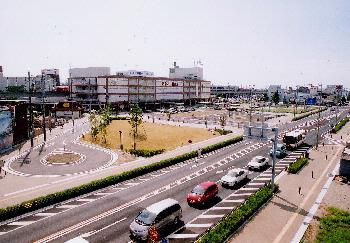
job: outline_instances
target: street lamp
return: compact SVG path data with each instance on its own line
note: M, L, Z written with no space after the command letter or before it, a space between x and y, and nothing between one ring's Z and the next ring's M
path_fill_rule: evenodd
M320 120L321 107L322 103L322 84L319 84L319 85L321 88L319 105L318 114L317 127L316 142L316 149L318 149L319 140L319 136Z
M30 115L29 122L29 134L31 146L32 149L34 145L33 134L34 136L33 127L33 118L32 101L32 85L30 77L30 70L28 70L28 81L29 99L29 111Z
M41 76L42 90L42 102L43 118L43 130L44 140L44 144L46 141L46 119L45 114L46 116L45 103L45 83L43 71Z

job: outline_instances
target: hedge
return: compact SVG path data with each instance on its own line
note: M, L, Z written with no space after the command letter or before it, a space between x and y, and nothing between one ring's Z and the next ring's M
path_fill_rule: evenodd
M195 157L198 155L198 151L192 151L172 158L163 160L149 165L143 166L115 175L109 176L105 178L96 180L85 184L68 189L59 192L53 193L23 202L22 203L4 208L0 208L0 221L2 221L30 212L65 201L66 200L92 192L127 180L132 179L163 168L182 162ZM203 147L202 154L230 145L242 140L243 136L239 136L210 146Z
M287 172L290 173L295 174L301 170L307 163L308 165L308 159L306 158L300 158L298 159L288 167Z
M250 196L248 198L244 203L234 210L229 214L223 218L212 228L203 235L195 242L206 243L210 243L214 242L217 243L221 242L225 242L227 238L231 236L239 227L243 225L245 221L249 219L259 208L271 198L273 194L270 185L269 185L262 188ZM278 191L278 185L275 186L275 191Z
M119 116L111 116L111 120L130 120L130 118L129 117Z
M311 115L317 114L319 112L318 108L317 110L312 111L299 116L294 117L292 120L292 121L296 121L302 119ZM324 107L320 109L320 112L322 112L328 109L327 107Z
M333 133L337 133L349 120L349 118L347 117L345 118L338 123L331 131Z
M163 153L166 150L164 149L149 150L145 149L132 149L128 150L128 152L136 156L147 157L151 157L155 155Z
M215 129L215 131L219 133L221 135L226 135L230 133L232 133L232 131L231 130L219 129Z

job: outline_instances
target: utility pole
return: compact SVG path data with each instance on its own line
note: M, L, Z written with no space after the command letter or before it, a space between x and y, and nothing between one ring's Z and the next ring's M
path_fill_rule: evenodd
M32 85L30 77L30 72L28 69L28 80L29 86L28 84L29 90L29 111L30 115L29 122L29 135L31 144L31 148L33 148L34 144L33 135L33 118L32 101Z
M46 119L45 115L46 117L45 102L45 86L44 75L43 72L41 76L42 90L42 102L43 118L43 130L44 140L44 144L46 141Z
M276 151L278 136L278 128L274 128L270 129L274 132L273 147L273 156L272 171L272 175L271 182L272 186L271 190L272 188L272 193L274 192L275 176L275 172L276 156Z
M317 128L316 143L316 149L318 149L319 140L319 136L320 122L321 113L322 97L322 84L318 84L321 86L320 101L318 112Z
M70 104L72 116L71 115L72 123L72 133L74 133L74 116L73 101L73 95L72 97L73 90L72 92L73 84L73 80L71 76L71 67L69 71L70 87L71 85L70 92Z

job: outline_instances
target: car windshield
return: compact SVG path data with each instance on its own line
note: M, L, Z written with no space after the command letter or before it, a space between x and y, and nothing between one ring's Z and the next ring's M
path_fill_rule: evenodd
M190 192L197 194L203 194L205 191L206 190L202 187L198 185L199 186L197 186Z
M144 210L137 216L136 220L137 222L142 224L145 225L151 225L155 219L156 215L153 213L152 213L145 209L146 210Z
M253 162L261 163L263 160L263 158L256 157L252 159L252 163Z
M237 173L238 172L233 171L231 171L227 174L232 177L236 177Z

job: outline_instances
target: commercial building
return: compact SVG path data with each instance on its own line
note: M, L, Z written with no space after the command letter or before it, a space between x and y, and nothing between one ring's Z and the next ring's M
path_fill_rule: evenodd
M203 80L203 68L201 67L182 68L181 68L175 64L177 63L175 61L174 63L174 67L170 68L169 69L169 78L174 79L197 80Z
M37 75L30 78L30 83L27 76L17 77L4 77L3 70L2 66L0 66L0 91L6 92L28 92L30 89L30 85L33 91L41 91L43 88L47 92L53 91L60 81L59 76L59 69L43 69L41 75Z
M110 67L87 67L85 68L70 68L69 71L69 77L72 78L76 78L83 77L87 78L88 77L92 77L105 76L110 75Z
M129 70L125 71L120 71L115 74L118 76L125 76L129 77L133 76L144 77L153 77L154 75L154 73L149 71L144 71L132 70Z
M116 104L137 103L174 102L208 100L210 97L210 81L198 80L190 80L176 79L161 77L121 77L116 75L114 76L104 76L92 78L70 78L70 82L72 86L72 95L74 100L86 103L111 103Z

